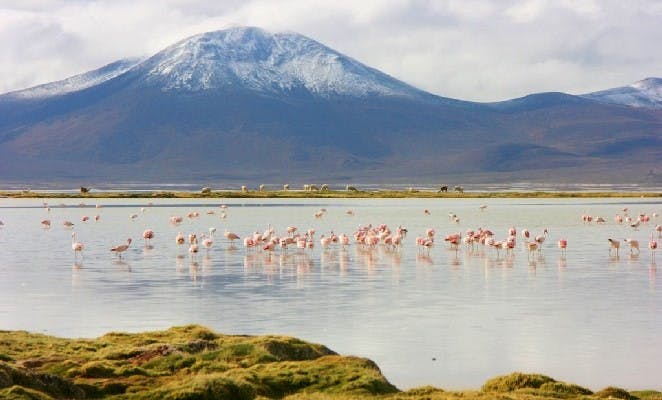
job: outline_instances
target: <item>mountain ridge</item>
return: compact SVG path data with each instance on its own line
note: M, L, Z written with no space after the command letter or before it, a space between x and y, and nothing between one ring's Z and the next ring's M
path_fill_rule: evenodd
M626 107L562 93L542 93L498 103L476 103L446 98L423 92L299 34L288 33L280 36L253 27L200 34L178 42L124 70L122 65L111 74L92 74L91 78L109 77L75 91L53 92L41 97L0 95L0 179L60 178L169 181L213 178L237 181L322 178L341 181L360 179L387 181L398 179L439 179L444 176L484 176L487 180L535 177L562 168L577 168L571 179L589 175L611 179L615 176L639 175L654 168L661 155L662 112L657 109Z

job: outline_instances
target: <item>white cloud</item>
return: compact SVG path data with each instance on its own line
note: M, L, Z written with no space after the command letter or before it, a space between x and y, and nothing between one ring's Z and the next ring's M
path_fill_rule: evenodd
M66 77L126 57L151 54L176 41L197 33L240 25L259 26L272 31L290 30L304 34L408 83L443 96L482 101L502 100L535 92L552 90L579 93L622 85L650 76L660 76L662 31L659 22L662 17L662 6L655 0L637 0L626 2L618 0L505 0L497 2L486 0L367 0L362 2L319 0L162 0L56 0L22 1L0 0L0 93Z

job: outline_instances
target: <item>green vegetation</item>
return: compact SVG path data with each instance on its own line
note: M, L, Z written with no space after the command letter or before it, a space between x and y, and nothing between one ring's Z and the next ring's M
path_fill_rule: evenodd
M345 400L350 399L417 400L484 399L536 400L547 399L662 399L662 392L650 391L628 392L622 389L610 387L594 394L588 389L558 381L543 375L516 373L491 379L485 383L480 391L454 392L428 386L401 392L386 380L375 363L365 358L338 355L326 347L283 336L256 336L222 335L200 326L191 325L160 331L134 334L110 333L95 339L64 339L21 331L0 331L0 398L21 400L86 399L148 400L157 399L184 400L231 399Z
M223 191L195 192L100 192L92 191L84 193L48 193L33 191L0 191L0 197L15 198L577 198L662 197L662 193L654 192L546 192L542 191L528 192L443 192L416 190L411 191L407 190L398 191L394 190L351 191L339 190L313 191L292 190L282 191Z

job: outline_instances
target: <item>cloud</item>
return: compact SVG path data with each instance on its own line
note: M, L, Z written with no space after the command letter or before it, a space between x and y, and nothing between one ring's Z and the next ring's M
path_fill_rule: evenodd
M624 1L616 0L506 0L495 2L484 0L366 0L361 2L316 0L225 0L165 0L157 2L142 0L42 0L38 1L0 2L0 93L67 77L125 57L149 55L192 34L239 25L259 26L271 31L297 31L406 82L439 95L469 100L486 101L502 100L540 91L561 91L579 93L619 86L650 76L660 76L662 31L658 26L662 16L662 4L653 0Z

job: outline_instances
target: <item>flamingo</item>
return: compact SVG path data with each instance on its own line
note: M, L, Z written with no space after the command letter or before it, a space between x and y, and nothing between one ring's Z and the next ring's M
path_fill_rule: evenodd
M529 251L528 256L530 259L531 254L537 250L538 248L538 243L534 241L535 242L527 242L527 246Z
M658 234L658 238L661 238L662 236L662 225L656 225L656 228L655 229Z
M46 229L50 228L51 224L51 221L48 219L41 221L41 224L44 229Z
M523 229L521 232L522 237L526 240L525 241L529 239L530 235L530 231L529 233L528 229Z
M111 251L116 253L119 257L121 260L122 254L122 253L126 251L129 247L132 241L132 239L128 237L126 244L118 245L111 248Z
M185 243L185 239L183 234L180 232L179 232L175 239L177 245L182 245Z
M539 244L539 248L541 248L545 240L548 233L548 230L545 228L542 235L539 235L534 238L535 241Z
M89 217L87 216L83 216L81 219L82 222L87 222L89 219Z
M143 233L143 238L148 241L148 243L152 241L150 240L154 237L154 233L152 229L146 229Z
M482 204L484 205L480 205L479 208L482 212L483 211L489 206Z
M213 237L211 233L209 237L206 237L203 233L202 237L203 237L202 243L205 247L207 252L210 250L213 244Z
M94 218L95 222L99 221L100 217L100 216L98 213Z
M424 214L429 215L431 215L431 212L427 209L425 209L424 212Z
M230 241L231 245L235 242L234 241L240 238L238 235L232 232L230 232L226 229L224 232L224 237L228 240Z
M653 259L655 256L655 252L658 246L658 244L656 240L654 238L652 232L651 234L651 238L649 242L648 246L651 251L651 255Z
M63 226L66 228L70 228L74 226L74 225L75 224L70 221L66 220L63 222Z
M610 244L609 254L611 255L611 250L614 249L616 250L616 256L618 256L618 254L620 246L620 241L612 239L608 239L608 240Z
M72 231L71 238L72 236L72 241L71 246L74 253L76 259L78 252L79 254L80 251L81 255L84 248L84 245L81 243L76 241L76 233Z
M188 251L192 256L195 256L199 251L199 247L197 243L197 239L196 238L196 242L190 244Z
M322 247L322 248L326 249L332 242L332 241L331 237L325 237L325 235L321 235L320 239L320 243Z
M561 249L562 255L566 256L565 255L567 246L567 240L562 238L562 239L559 240L557 244L559 249Z
M639 254L639 244L638 240L633 239L629 238L624 239L624 240L630 247L631 254L632 254L634 249L638 250L637 251L637 254Z

